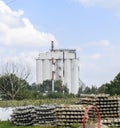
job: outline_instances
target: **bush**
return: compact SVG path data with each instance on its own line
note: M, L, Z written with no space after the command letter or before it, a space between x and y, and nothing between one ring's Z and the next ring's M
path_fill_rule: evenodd
M32 91L28 89L22 89L24 90L20 91L16 97L17 100L29 99L33 99L34 95L33 96L33 91Z
M65 97L63 93L57 92L49 92L46 96L46 98L64 98Z

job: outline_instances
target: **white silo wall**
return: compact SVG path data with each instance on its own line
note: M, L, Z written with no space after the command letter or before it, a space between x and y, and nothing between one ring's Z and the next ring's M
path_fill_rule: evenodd
M57 80L58 80L58 76L59 78L58 73L58 62L59 64L58 60L55 60L55 64L54 69L55 73L54 76L56 79Z
M55 62L55 76L56 80L61 80L62 76L62 64L60 59L56 59Z
M78 65L78 59L73 59L72 62L72 66L71 70L72 74L71 79L72 86L71 87L72 93L77 94L78 93L79 85L79 74L78 67L79 63Z
M71 53L67 51L65 52L64 53L64 58L69 59L74 59L75 58L75 54L73 53Z
M39 84L40 82L40 85L43 81L42 68L42 60L38 59L36 61L36 83Z
M46 60L43 60L43 81L52 79L50 78L51 74L50 76L51 71L49 70L51 70L50 65L51 67L50 62L48 59L44 59Z
M61 59L59 60L58 61L58 71L59 79L63 80L63 60Z
M49 67L50 65L49 70L49 80L53 79L52 78L52 59L49 59Z
M66 85L69 90L69 92L70 94L72 90L71 89L71 60L69 59L65 59L64 68L64 81L65 87Z
M52 63L51 61L47 59L46 61L47 69L46 79L51 80L52 76L52 65L51 67Z

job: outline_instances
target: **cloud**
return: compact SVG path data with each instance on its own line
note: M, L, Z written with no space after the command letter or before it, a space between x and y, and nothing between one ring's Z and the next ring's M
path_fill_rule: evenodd
M89 42L88 45L92 46L96 46L109 47L110 45L110 44L109 40L100 40L102 41L97 41Z
M105 7L112 8L115 7L113 8L117 7L117 9L120 5L120 1L118 0L113 0L115 1L111 0L75 0L79 2L85 6L96 6L94 5Z
M2 1L0 1L0 43L1 45L10 46L20 46L29 47L27 46L36 47L40 47L47 46L51 40L55 40L53 41L57 42L53 34L49 33L42 32L36 29L33 24L32 24L28 18L24 17L24 11L22 10L14 11L10 8Z
M120 0L72 0L78 2L84 6L85 7L91 7L95 6L104 8L111 9L111 10L115 11L115 12L117 16L119 12L120 15Z
M36 72L35 74L36 68L36 60L35 60L39 53L38 48L39 50L43 49L42 50L46 49L46 47L50 46L50 43L52 40L56 42L54 43L57 43L57 41L54 35L50 33L43 32L39 30L36 29L34 25L30 22L29 18L25 17L24 15L24 11L22 10L15 11L13 10L1 0L0 1L0 63L0 67L5 64L8 63L19 63L27 66L31 69L31 73L32 77L30 82L35 82L35 80Z
M30 75L29 82L32 83L36 81L36 59L38 55L38 51L21 52L17 54L16 55L16 51L13 52L9 51L8 50L8 55L3 56L5 57L0 56L0 61L3 63L0 63L0 68L1 68L8 63L13 63L20 64L28 68L29 70L30 68L30 73L31 73Z

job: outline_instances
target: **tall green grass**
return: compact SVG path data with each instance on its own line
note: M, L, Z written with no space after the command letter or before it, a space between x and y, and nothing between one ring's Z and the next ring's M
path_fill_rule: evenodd
M12 100L4 101L0 101L0 107L10 107L21 106L34 105L38 106L36 105L47 104L59 104L57 105L62 104L73 104L79 100L77 97L75 98L64 98L52 99L46 98L46 99L32 100Z

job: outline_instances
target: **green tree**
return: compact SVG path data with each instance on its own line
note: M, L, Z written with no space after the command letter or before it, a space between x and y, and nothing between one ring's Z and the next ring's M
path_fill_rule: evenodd
M43 80L43 84L38 84L37 87L38 89L41 93L50 92L52 91L52 84L51 80L45 80L44 82ZM56 80L54 84L54 88L55 92L63 92L62 81L60 80ZM68 93L68 89L65 85L64 87L64 92L67 93Z
M111 83L109 83L104 84L100 87L103 88L104 92L109 94L112 95L120 95L120 74L119 72L112 81L109 82Z
M92 85L91 89L90 93L91 91L91 94L96 94L98 89L96 86Z
M12 99L12 100L17 98L17 96L20 92L21 91L28 85L28 82L26 81L29 75L29 74L28 70L24 67L20 66L22 65L12 64L6 64L5 67L4 66L0 76L0 90L2 94L3 97L7 99Z
M41 93L50 92L52 89L52 85L51 80L45 80L45 82L44 80L42 84L39 84L35 87L39 89L37 90L41 92Z
M86 86L83 92L83 93L87 94L91 94L91 88L87 86Z
M97 93L106 93L106 85L104 84L98 88Z
M82 86L80 86L78 91L78 95L76 96L81 96L79 95L83 94L84 90L84 87Z
M8 99L12 99L12 100L17 98L17 96L20 92L21 91L25 88L26 85L27 87L28 83L26 81L20 78L19 78L14 74L7 74L0 77L0 89L2 93L2 94L4 97L4 98Z

